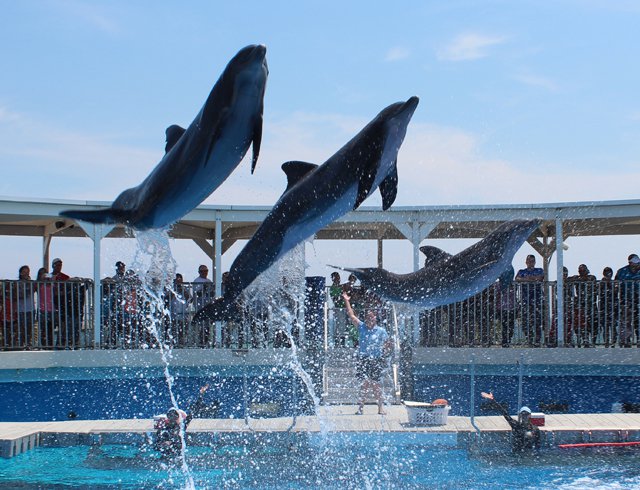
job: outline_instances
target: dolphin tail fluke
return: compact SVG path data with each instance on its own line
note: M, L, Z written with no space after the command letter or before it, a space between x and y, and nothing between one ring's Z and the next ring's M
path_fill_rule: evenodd
M114 212L111 208L100 210L68 210L60 212L60 216L77 220L93 223L110 224L117 223L122 221Z
M234 302L229 301L223 297L220 297L215 300L201 309L194 315L193 320L194 323L224 321L232 318L236 312L237 307Z
M385 179L381 183L379 187L382 198L382 204L385 211L392 205L396 198L397 194L398 175L397 172L397 158L393 165L393 169Z

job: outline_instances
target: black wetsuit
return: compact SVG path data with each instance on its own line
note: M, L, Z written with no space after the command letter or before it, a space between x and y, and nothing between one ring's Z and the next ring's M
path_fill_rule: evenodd
M529 451L533 449L539 449L540 445L540 439L541 435L538 427L532 424L530 420L526 423L519 422L518 420L512 418L504 407L500 404L494 401L489 406L498 410L504 417L511 427L512 431L512 449L514 453Z
M158 451L164 459L175 459L180 455L182 447L180 420L175 423L168 421L164 426L157 429L155 438L154 449ZM193 418L193 414L201 411L204 405L202 393L193 404L189 406L187 415L184 421L184 426L185 432L187 427Z

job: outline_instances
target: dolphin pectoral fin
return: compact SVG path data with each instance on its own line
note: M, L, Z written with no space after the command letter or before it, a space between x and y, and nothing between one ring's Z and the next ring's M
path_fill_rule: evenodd
M263 120L262 113L256 118L254 125L252 145L253 149L253 153L251 170L251 174L253 174L255 169L260 151L261 145L263 125Z
M375 180L376 168L371 170L365 170L364 174L360 176L358 183L358 193L355 204L353 208L354 210L357 209L368 196L370 193L373 184Z
M385 179L381 183L379 187L382 199L383 210L387 210L391 206L395 200L397 195L397 186L398 182L397 165L397 158L393 164L393 169Z
M513 266L510 265L499 277L499 281L500 289L503 291L507 289L511 285L513 281L515 272Z
M425 255L425 267L432 264L436 262L451 259L452 255L435 246L423 246L418 249Z
M60 212L59 215L63 217L94 223L108 224L112 224L125 221L122 216L116 215L112 208L101 210L69 210Z
M281 168L285 172L288 181L287 184L286 192L308 174L318 168L318 165L311 163L300 161L289 161L282 164Z
M168 153L175 145L179 140L186 130L178 125L171 125L165 130L166 140L165 153Z

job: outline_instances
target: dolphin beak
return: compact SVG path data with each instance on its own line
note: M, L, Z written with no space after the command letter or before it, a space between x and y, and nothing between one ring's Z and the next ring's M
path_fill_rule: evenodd
M411 117L416 109L419 102L419 98L417 96L413 96L407 100L404 104L401 110L402 113L409 117Z

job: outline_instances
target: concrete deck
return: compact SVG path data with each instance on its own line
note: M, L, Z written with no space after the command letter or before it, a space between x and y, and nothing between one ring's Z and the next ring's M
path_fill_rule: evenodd
M345 433L428 433L448 435L458 446L467 446L477 435L469 417L449 416L446 425L434 426L418 426L409 424L405 406L391 406L386 408L388 414L380 417L375 406L366 406L363 415L355 415L356 405L321 406L318 416L298 416L293 425L293 418L250 419L248 427L243 419L194 419L187 430L193 440L206 444L206 436L241 435L336 432ZM64 446L90 444L98 440L105 442L142 442L148 433L153 433L153 419L130 419L126 420L86 420L55 422L0 422L0 457L9 458L39 446ZM543 433L543 442L547 447L563 443L640 441L640 414L608 414L581 414L547 415ZM502 416L484 416L475 418L476 425L481 432L481 437L498 445L508 443L510 428Z

